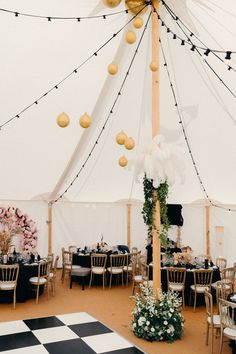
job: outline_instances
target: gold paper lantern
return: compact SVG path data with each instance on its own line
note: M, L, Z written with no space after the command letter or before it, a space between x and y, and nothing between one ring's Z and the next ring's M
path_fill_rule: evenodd
M86 113L84 113L80 118L79 123L82 128L88 128L91 124L91 117Z
M135 43L136 39L136 35L133 31L129 30L129 32L128 30L125 36L126 41L128 44L132 44Z
M132 150L135 146L135 142L133 138L127 138L125 141L125 148L128 150Z
M126 0L125 3L126 3L126 7L134 14L140 13L141 14L147 11L146 1L144 0Z
M157 62L156 61L152 61L149 66L151 71L155 72L156 71L157 71L159 67Z
M108 71L110 75L116 75L118 71L118 66L117 64L113 62L114 63L109 64L108 67Z
M103 3L107 6L111 8L117 7L121 2L121 0L103 0Z
M70 118L69 117L66 113L62 112L57 118L57 122L58 126L59 126L63 128L68 126L70 122Z
M120 145L124 145L125 142L127 138L127 135L122 131L120 132L116 135L116 142Z
M142 18L138 17L136 17L133 22L133 26L137 29L139 29L143 26L143 22Z
M128 162L127 158L123 155L124 156L121 156L119 160L119 164L121 167L125 167L126 166Z

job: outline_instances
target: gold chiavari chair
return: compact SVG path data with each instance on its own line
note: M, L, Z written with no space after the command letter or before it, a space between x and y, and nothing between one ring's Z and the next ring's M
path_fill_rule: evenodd
M200 294L204 295L205 291L210 291L211 287L213 272L213 270L211 269L197 269L193 271L194 279L194 284L190 286L191 291L190 292L190 305L191 303L191 296L193 292L194 298L194 307L193 311L195 312L196 308L196 305L197 295Z
M113 274L114 275L118 276L117 277L121 276L122 282L122 287L124 282L123 279L124 267L126 258L125 254L111 254L109 260L110 258L110 265L107 269L108 273L109 273L110 277L109 287L111 287Z
M103 284L103 290L105 286L106 267L107 257L107 255L105 254L96 254L96 253L91 255L91 270L89 287L91 287L92 281L93 281L93 277L94 275L98 275L102 276Z
M168 290L171 290L177 292L181 292L182 294L182 302L184 308L185 306L185 297L184 293L185 289L186 271L186 269L184 268L171 267L167 267L167 280Z
M17 283L19 271L19 266L18 264L10 265L2 265L1 263L0 268L0 290L3 291L12 291L13 289L13 307L15 310L16 302L16 293Z
M206 333L206 345L208 345L209 337L209 331L211 334L211 354L213 354L213 348L214 330L220 329L220 316L217 314L213 314L213 301L211 293L210 293L207 291L205 291L204 296L205 294L206 313L207 316L206 323L207 328Z

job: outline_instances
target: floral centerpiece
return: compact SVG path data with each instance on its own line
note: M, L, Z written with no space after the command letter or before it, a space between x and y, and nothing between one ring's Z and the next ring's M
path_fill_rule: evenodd
M6 254L9 250L12 245L12 240L13 236L18 235L20 236L20 241L23 254L24 253L31 253L35 251L37 246L37 229L34 222L30 219L28 215L21 212L20 209L12 207L4 208L6 207L0 207L0 248L1 252Z
M183 264L193 265L194 264L194 260L191 252L181 252L183 253L178 252L177 253L173 253L174 265Z
M141 285L141 293L135 295L135 307L132 313L133 314L132 329L136 336L151 341L163 341L172 342L182 337L183 333L184 320L180 311L180 300L177 293L172 292L164 293L160 292L158 300L153 294L153 290L150 286Z

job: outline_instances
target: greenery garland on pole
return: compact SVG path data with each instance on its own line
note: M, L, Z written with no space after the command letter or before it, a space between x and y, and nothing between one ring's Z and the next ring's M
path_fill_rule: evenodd
M147 178L145 173L143 180L144 194L145 200L143 206L142 213L144 221L148 228L148 236L149 240L152 240L153 230L156 230L156 226L154 220L157 199L160 203L160 212L161 222L162 226L159 234L161 245L165 250L165 253L168 254L168 249L169 245L168 240L168 232L170 225L168 218L167 211L167 205L168 189L169 187L167 181L160 184L158 188L153 187L153 180Z

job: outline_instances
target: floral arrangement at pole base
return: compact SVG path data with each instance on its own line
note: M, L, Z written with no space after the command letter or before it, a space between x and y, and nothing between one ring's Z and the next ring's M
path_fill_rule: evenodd
M153 294L153 289L148 285L141 285L141 293L135 295L134 299L135 301L135 307L132 313L133 317L132 324L132 330L136 336L151 341L165 341L170 343L182 338L184 326L184 319L180 310L180 300L177 293L169 291L165 293L160 292L158 300Z

